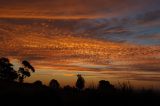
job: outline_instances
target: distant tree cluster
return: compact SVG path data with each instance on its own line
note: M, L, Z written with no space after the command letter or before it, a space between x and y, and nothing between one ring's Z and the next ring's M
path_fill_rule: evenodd
M18 70L16 70L13 68L13 64L11 64L8 58L6 58L2 57L1 59L0 57L0 79L6 80L9 81L19 81L20 83L24 83L23 82L26 77L30 77L31 75L30 71L31 72L35 72L35 70L33 66L27 61L26 60L22 61L21 66ZM103 90L110 90L114 89L114 86L108 81L103 80L99 81L98 89ZM83 77L81 76L83 75L78 74L77 76L77 80L75 85L77 89L77 90L82 91L84 89L85 85L85 81ZM52 79L49 84L50 88L51 88L55 90L56 90L60 89L60 85L58 81L54 79ZM39 80L35 82L34 81L34 85L39 86L39 87L43 85L41 81ZM64 87L67 89L70 89L71 87L69 85Z
M18 68L20 69L16 70L13 68L13 64L11 63L10 62L8 58L3 57L1 58L0 59L0 79L10 81L15 81L17 80L22 83L26 77L30 77L31 76L30 71L35 72L35 70L33 66L27 61L25 60L21 62L22 66Z
M85 86L85 79L81 76L83 75L78 74L77 76L77 80L75 84L75 87L77 88L72 87L68 85L64 86L64 88L63 89L68 91L71 90L72 92L73 89L77 89L79 91L83 91L83 90ZM115 90L114 84L113 86L109 81L104 80L100 80L98 85L97 89L103 91L110 91ZM49 84L49 87L54 90L57 90L61 88L61 87L59 83L56 79L52 79ZM37 82L36 80L35 84Z

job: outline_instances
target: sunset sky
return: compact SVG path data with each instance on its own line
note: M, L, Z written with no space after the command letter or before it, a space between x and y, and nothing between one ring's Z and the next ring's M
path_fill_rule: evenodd
M76 80L76 74L82 74L86 80L87 85L96 84L102 79L108 80L115 85L119 81L129 81L136 87L147 87L160 88L160 5L160 0L0 0L0 57L8 57L15 66L15 68L19 65L21 60L28 60L36 69L36 73L33 73L31 77L26 79L26 82L32 82L39 80L46 84L53 78L58 80L62 86L67 84L74 85Z

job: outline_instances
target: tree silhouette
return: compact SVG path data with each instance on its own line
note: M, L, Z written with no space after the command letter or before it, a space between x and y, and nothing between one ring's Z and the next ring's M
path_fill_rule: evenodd
M76 83L76 87L80 90L82 90L83 89L85 85L85 81L83 77L79 74L77 76L78 78Z
M99 83L98 89L103 90L110 90L114 89L114 86L112 84L111 85L109 81L104 80L100 80Z
M49 84L50 88L55 89L56 90L60 88L60 85L58 81L54 79L52 79Z
M1 59L0 57L0 79L11 81L13 81L17 79L18 78L18 74L17 73L13 68L13 66L10 62L8 58L6 58L2 57Z
M27 61L25 60L21 62L23 63L21 64L23 64L25 69L29 69L33 72L35 72L35 71L34 67Z
M35 70L33 66L27 61L22 61L22 68L21 66L17 72L13 67L13 64L11 64L8 58L2 57L0 59L0 79L1 79L9 81L16 81L18 78L19 82L23 82L24 78L29 77L31 76L30 71L35 72Z
M42 81L38 80L33 83L36 87L42 87L43 85Z
M22 63L23 67L20 67L18 71L19 73L19 82L22 83L23 83L24 79L24 78L29 77L31 76L30 71L35 72L35 71L34 67L27 61L26 60L22 61Z

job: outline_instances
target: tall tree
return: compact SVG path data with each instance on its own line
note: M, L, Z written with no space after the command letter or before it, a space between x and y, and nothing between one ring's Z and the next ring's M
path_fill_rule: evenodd
M13 65L14 64L11 64L8 58L6 58L2 57L1 59L0 57L0 79L11 81L13 81L17 79L18 77L18 73L14 70Z
M23 61L22 62L22 67L20 67L18 71L19 73L19 82L23 83L24 79L24 78L29 77L31 76L30 71L35 72L35 71L34 67L27 61L25 60Z
M77 76L78 78L76 83L76 87L80 90L82 90L83 89L85 85L85 81L83 77L79 74Z
M23 82L24 78L29 77L31 76L30 72L33 71L31 72L35 72L35 70L33 66L27 61L22 61L22 67L19 67L19 70L17 71L13 68L13 64L11 64L8 58L3 57L1 58L0 59L0 79L1 79L9 81L14 81L19 80L19 82Z

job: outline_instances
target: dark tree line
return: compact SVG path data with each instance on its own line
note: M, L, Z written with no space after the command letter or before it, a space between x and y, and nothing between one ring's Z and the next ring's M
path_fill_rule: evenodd
M119 88L114 87L109 81L104 80L100 80L97 88L92 88L92 87L84 89L85 85L85 80L82 75L78 74L77 76L77 80L75 84L75 88L68 85L61 88L60 84L59 83L56 79L52 79L49 84L49 87L43 84L40 80L36 81L32 84L33 83L22 83L25 78L31 76L31 72L35 72L35 70L33 66L27 61L23 61L21 62L21 66L16 70L14 69L13 64L10 63L9 59L3 57L1 58L0 59L0 96L1 100L0 105L5 106L9 106L14 105L18 106L25 105L29 106L30 104L35 105L47 105L54 104L54 106L86 106L84 105L91 106L103 106L107 105L116 106L122 105L123 106L135 106L139 105L144 106L160 106L159 97L160 99L160 92L154 92L151 90L145 90L145 89L138 91L134 91L130 85L129 83L125 84L119 84ZM18 81L20 82L15 82Z
M10 62L8 58L3 57L1 58L0 59L0 79L10 81L19 81L20 83L24 83L23 82L26 77L30 77L31 76L31 72L35 72L35 70L33 66L27 61L25 60L21 62L21 65L18 70L16 70L13 68L13 64L11 63ZM77 89L81 91L82 90L84 89L85 85L85 81L83 77L81 76L83 75L78 74L77 76L77 80L75 85ZM98 82L100 83L99 84L98 88L101 89L112 89L115 87L109 83L109 81L102 80ZM60 85L58 81L54 79L52 79L49 84L50 88L55 89L60 89ZM42 82L41 81L37 81L36 80L35 85L40 86L42 85ZM66 88L71 88L69 87L68 87Z
M113 86L109 81L104 80L100 80L98 85L98 89L103 91L107 90L110 91L115 90L114 84ZM78 74L77 76L77 80L75 84L75 86L78 91L82 91L84 89L85 85L85 79L81 76L83 75ZM49 84L49 87L54 90L57 90L61 88L59 82L57 80L53 79L52 79ZM65 88L63 89L71 89L73 88L68 85L67 85L63 87ZM41 84L42 86L42 82L36 81L35 83L37 86L39 82L39 86Z

